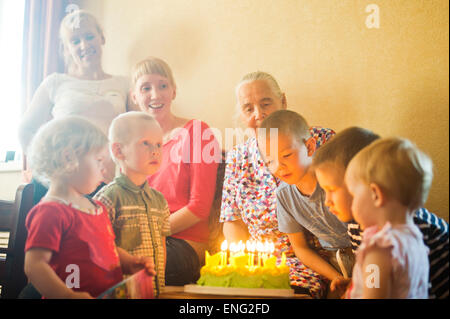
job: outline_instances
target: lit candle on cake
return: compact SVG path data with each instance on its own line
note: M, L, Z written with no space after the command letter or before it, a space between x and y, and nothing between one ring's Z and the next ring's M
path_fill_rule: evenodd
M237 246L237 249L239 253L244 254L245 248L245 244L241 241L243 240L240 240Z
M224 240L221 245L221 266L226 266L227 264L227 253L228 245L227 240Z
M263 254L263 262L265 263L269 257L270 247L270 246L269 242L265 241L264 243Z
M238 244L237 244L233 242L234 243L230 243L229 247L230 253L230 258L234 256L239 250Z
M275 245L272 241L269 245L269 250L270 256L271 258L275 250Z
M261 259L264 248L264 246L262 242L258 241L256 244L256 249L258 257L257 266L257 267L261 267L262 265Z
M272 242L264 241L251 241L245 243L241 242L228 243L226 240L221 245L221 251L211 256L206 250L205 255L205 266L201 268L200 272L201 276L197 283L198 285L207 286L230 287L253 288L286 289L290 289L289 276L289 266L286 265L286 254L282 253L280 265L277 265L277 258L274 254L275 246ZM254 266L255 257L259 258Z
M246 246L249 253L249 266L250 268L254 267L254 253L256 248L256 244L255 243L251 241L247 241L247 245Z

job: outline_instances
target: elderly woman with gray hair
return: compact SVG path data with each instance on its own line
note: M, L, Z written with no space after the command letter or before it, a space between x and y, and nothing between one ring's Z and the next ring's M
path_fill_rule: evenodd
M275 243L275 255L280 258L283 252L287 255L287 263L290 267L290 274L291 286L298 292L308 293L315 298L320 298L326 289L326 285L322 277L302 264L299 259L295 256L287 235L279 231L276 210L276 190L279 185L280 181L270 173L264 162L258 149L256 137L250 137L246 142L237 145L228 152L223 188L220 221L224 223L223 232L228 242L245 241L249 239L263 241L267 240ZM237 107L236 112L247 127L254 131L259 127L264 119L274 111L287 108L286 96L281 90L276 80L270 74L258 71L245 75L236 87ZM313 127L310 132L316 139L318 147L335 133L323 128ZM311 235L311 244L317 245L317 241Z

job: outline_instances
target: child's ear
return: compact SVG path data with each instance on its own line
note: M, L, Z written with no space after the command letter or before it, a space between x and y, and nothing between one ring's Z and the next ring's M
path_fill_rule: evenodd
M315 153L316 147L316 140L312 137L309 138L309 139L305 141L305 144L308 151L308 156L311 157Z
M282 93L282 109L287 109L287 99L285 93Z
M72 149L67 149L62 150L62 156L65 162L65 166L68 171L75 171L79 165L79 161L77 157Z
M74 152L69 149L65 149L62 151L62 155L66 162L71 162L75 160L76 158Z
M371 193L372 201L373 199L374 206L378 208L384 205L385 201L385 196L380 186L375 183L370 183L369 185Z
M123 160L125 157L122 151L122 145L119 143L116 142L111 144L111 152L112 154L116 159Z

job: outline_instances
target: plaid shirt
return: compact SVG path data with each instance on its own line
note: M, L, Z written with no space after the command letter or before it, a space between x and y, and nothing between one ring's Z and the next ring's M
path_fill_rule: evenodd
M170 214L167 202L161 193L149 187L147 182L141 187L137 186L129 180L129 178L122 174L112 182L101 189L94 197L104 204L108 211L108 214L116 236L116 245L124 249L131 254L135 256L153 256L158 280L154 282L155 296L159 295L160 288L164 287L165 281L165 237L170 234L169 214Z

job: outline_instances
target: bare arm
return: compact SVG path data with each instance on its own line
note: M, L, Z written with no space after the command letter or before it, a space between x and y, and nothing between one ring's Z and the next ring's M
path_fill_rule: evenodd
M223 226L223 233L225 237L225 239L229 242L239 242L237 241L241 240L244 242L250 238L250 235L248 231L247 225L240 219L233 221L225 222Z
M51 119L51 112L53 105L50 99L48 90L45 86L41 85L36 91L30 104L30 105L24 115L19 127L19 139L24 153L27 153L27 149L33 137L39 128L41 126L45 123Z
M391 273L392 269L389 251L387 248L372 247L366 254L363 265L363 278L364 282L363 299L377 299L390 298L391 294L391 280L392 282Z
M201 219L198 217L185 206L179 210L170 215L169 220L171 232L171 234L175 234L188 228L198 223Z
M29 280L44 297L52 299L55 298L61 298L65 299L72 298L93 298L87 292L75 292L66 286L64 282L59 278L49 264L52 254L51 250L34 248L27 251L25 255L25 272Z
M325 260L309 247L303 232L293 233L288 234L289 239L292 245L295 255L299 258L301 262L309 268L315 271L321 275L326 277L331 280L332 280L342 275L338 271Z

